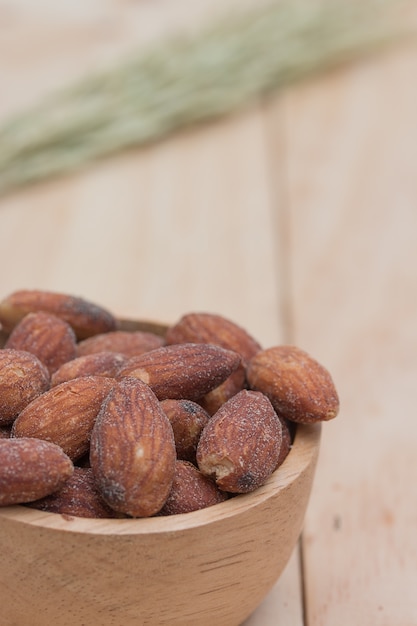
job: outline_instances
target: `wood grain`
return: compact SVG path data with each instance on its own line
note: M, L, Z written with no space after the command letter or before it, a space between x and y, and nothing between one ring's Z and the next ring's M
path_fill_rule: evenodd
M286 118L288 190L288 218L290 222L294 341L313 353L331 369L341 394L341 415L325 429L317 479L304 533L307 621L309 626L349 625L355 623L410 626L417 623L417 607L414 596L417 580L417 547L414 530L417 517L415 445L417 430L414 418L417 333L415 319L417 304L416 200L417 196L417 87L408 80L417 70L417 49L406 48L288 92L278 110Z

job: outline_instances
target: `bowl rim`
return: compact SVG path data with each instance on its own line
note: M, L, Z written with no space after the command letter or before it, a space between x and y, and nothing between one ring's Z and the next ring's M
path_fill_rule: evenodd
M173 533L218 522L245 512L260 504L291 486L308 468L317 457L321 436L321 423L314 424L298 424L292 448L284 461L271 475L263 485L252 492L238 495L227 500L197 511L167 516L143 518L84 518L42 511L22 505L15 505L0 508L0 518L36 527L52 530L94 535L143 535L167 533Z

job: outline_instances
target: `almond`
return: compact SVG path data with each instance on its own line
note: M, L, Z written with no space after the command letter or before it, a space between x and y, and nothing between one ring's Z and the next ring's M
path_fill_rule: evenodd
M105 309L93 303L82 298L65 294L38 290L19 290L11 294L0 302L0 323L5 331L10 332L28 313L38 311L45 311L53 314L70 324L79 339L83 339L92 335L116 330L116 321L113 315Z
M5 345L6 348L10 348L27 351L38 357L40 361L46 365L50 374L54 372L64 363L76 357L76 337L74 331L68 323L54 315L40 311L26 315L12 331Z
M179 344L159 348L137 357L132 357L120 371L118 378L127 376L137 378L149 385L159 400L168 399L187 399L195 401L200 398L223 382L239 365L241 360L238 354L215 345L205 344Z
M88 468L75 467L73 474L60 489L52 494L48 495L29 504L31 508L54 513L59 513L66 516L71 516L87 518L110 518L119 517L103 500L97 488L92 470Z
M73 461L79 458L88 451L91 432L97 415L105 398L116 383L114 379L90 376L75 379L56 386L34 400L21 412L13 424L12 437L34 437L58 444Z
M292 446L293 437L291 432L290 423L285 419L278 416L280 420L282 428L282 440L280 452L277 464L277 468L283 463L290 451Z
M154 515L161 509L168 496L173 481L176 457L175 444L172 428L156 397L149 387L139 379L125 377L112 391L103 405L95 423L91 439L90 460L98 487L103 498L113 510L135 517L146 517Z
M171 423L174 435L177 457L179 459L186 460L196 464L196 451L201 432L210 419L210 415L198 404L189 400L166 399L161 402L161 407Z
M24 438L20 439L0 439L0 506L5 506L33 501L50 494L57 490L67 481L74 471L73 463L64 453L60 447L52 443L32 438Z
M51 384L52 387L67 381L84 376L101 376L113 378L117 375L120 369L126 363L126 358L124 355L111 352L100 352L79 357L65 363L51 376Z
M279 415L289 420L300 423L311 423L334 418L339 412L339 398L332 379L328 371L307 353L298 347L284 345L269 348L260 352L252 358L247 369L247 378L251 389L263 392L270 400Z
M0 349L0 424L5 425L12 423L19 413L34 399L49 389L50 381L48 370L39 360L36 356L27 352L10 349Z
M77 347L78 356L81 356L98 352L109 351L123 354L128 357L137 356L154 349L161 347L165 342L164 338L151 332L137 331L127 331L117 330L87 338L80 342Z
M206 508L213 505L226 500L229 495L219 490L215 483L209 478L203 475L192 463L182 460L177 460L175 468L174 480L168 497L164 505L158 515L170 515L186 513Z
M190 342L197 343L208 343L218 345L224 348L238 353L242 359L242 363L229 379L208 394L200 404L212 415L231 397L246 387L245 364L262 348L257 340L253 337L241 326L219 314L194 312L186 314L175 324L168 329L166 336L167 345Z
M193 343L206 343L218 345L226 349L239 353L244 363L254 356L261 348L260 344L244 329L235 323L224 317L218 314L195 312L197 313L189 313L181 317L179 321L168 329L166 336L166 340L167 344Z
M264 483L277 466L282 442L282 425L268 398L259 392L243 390L224 404L210 420L202 432L196 454L198 466L202 473L214 478L219 488L232 493L243 493L252 491Z

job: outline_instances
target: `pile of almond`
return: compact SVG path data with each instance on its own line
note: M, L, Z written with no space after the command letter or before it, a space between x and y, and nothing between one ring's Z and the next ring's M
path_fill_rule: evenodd
M55 292L20 290L0 301L0 444L0 506L23 504L46 511L81 517L145 517L189 512L216 504L236 494L250 492L260 487L285 459L290 450L295 425L332 419L338 414L339 400L331 377L324 367L297 347L283 345L265 349L241 327L222 316L208 313L187 313L163 334L141 330L125 330L111 312L81 298Z

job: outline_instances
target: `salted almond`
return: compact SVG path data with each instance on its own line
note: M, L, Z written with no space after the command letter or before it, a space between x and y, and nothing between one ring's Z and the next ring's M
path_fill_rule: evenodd
M120 369L126 363L126 358L124 355L111 352L100 352L79 357L63 364L51 377L51 385L52 387L67 381L84 376L101 376L113 378L117 375Z
M125 377L112 391L103 405L95 423L91 439L90 458L91 465L99 491L109 506L116 511L135 517L145 517L152 516L160 510L169 494L174 476L176 455L174 438L172 428L156 397L149 387L139 379Z
M38 357L40 361L46 365L50 374L54 372L64 363L76 357L76 337L74 331L68 323L52 314L39 311L39 312L27 314L15 327L12 331L5 345L6 348L10 348L27 351Z
M0 439L0 506L6 506L28 502L47 496L57 490L67 481L74 471L73 463L59 446L42 440L31 438L14 439Z
M4 331L9 332L29 313L39 311L49 312L69 323L75 332L79 340L97 334L116 330L116 321L113 315L105 309L91 302L78 297L60 293L38 290L19 290L11 294L0 302L0 322Z
M78 356L101 352L109 351L119 353L129 357L137 356L149 351L160 347L165 344L164 338L154 333L142 331L129 331L118 330L101 334L90 337L79 342L77 349Z
M167 416L171 424L173 430L176 448L177 458L195 463L196 461L196 451L201 432L210 419L210 415L198 404L192 401L183 399L167 399L160 402L164 412Z
M175 468L174 480L168 497L164 505L158 514L165 516L186 513L206 508L224 501L228 498L227 494L219 490L214 481L201 473L192 463L182 460L177 460Z
M149 385L159 400L168 399L187 399L195 401L200 398L223 382L239 365L241 361L240 356L236 353L211 344L179 344L177 345L165 346L136 357L132 357L120 371L118 377L122 378L126 376L138 378Z
M280 420L282 428L282 439L280 452L277 464L277 468L282 464L288 455L292 447L293 437L292 431L291 427L291 422L282 417L278 416ZM294 422L292 424L294 427Z
M242 363L232 375L204 398L201 402L202 406L212 415L231 397L246 387L246 375L245 368L246 364L261 348L260 343L242 327L221 315L203 312L194 312L182 316L178 322L169 328L166 334L166 341L168 345L188 342L199 343L208 343L217 345L237 353L242 357Z
M234 493L243 493L252 491L264 483L277 466L282 442L282 425L268 398L259 392L243 390L224 404L210 420L201 434L196 455L198 466L202 473L214 479L221 490Z
M36 356L27 352L6 348L0 350L0 424L3 425L11 424L20 412L34 399L49 389L50 381L50 377L47 368L39 360Z
M270 400L279 415L289 420L299 423L310 423L333 419L339 412L339 398L332 379L328 371L307 353L298 347L289 345L282 345L269 348L260 352L250 360L247 370L247 378L251 389L263 392Z
M235 323L224 317L218 314L194 312L196 313L189 313L181 317L179 321L168 329L166 336L166 340L167 344L193 343L206 343L218 345L226 349L236 352L241 356L244 363L254 356L261 348L260 344L244 329Z
M34 400L21 412L13 424L12 437L34 437L58 444L73 461L81 457L88 451L90 438L94 422L104 400L115 384L115 380L110 378L89 376L79 378L57 385Z
M120 517L103 500L97 488L92 470L88 468L75 467L73 474L60 489L53 493L30 503L29 506L36 509L53 513L58 513L66 516L88 518L109 518Z

